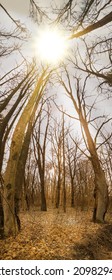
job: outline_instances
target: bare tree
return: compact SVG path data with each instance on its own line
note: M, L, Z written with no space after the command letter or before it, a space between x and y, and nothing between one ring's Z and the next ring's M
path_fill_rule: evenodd
M6 157L7 150L5 151L8 141L18 117L23 109L31 93L31 89L35 79L35 76L34 65L28 67L30 68L26 70L27 73L25 73L25 67L24 68L24 77L25 78L21 77L20 71L22 74L23 66L23 62L21 65L11 70L1 78L1 90L3 87L3 94L1 95L0 102L1 100L0 107L1 116L0 125L0 174L3 173L3 165L5 157L7 162L7 155ZM17 70L17 73L15 73L15 70ZM12 76L9 75L11 74ZM3 192L2 195L3 197ZM1 200L2 202L2 197Z
M47 74L47 69L44 69L42 73L37 82L37 84L27 104L24 109L16 126L15 130L13 134L10 151L10 154L7 166L4 177L4 202L3 206L4 210L4 231L6 236L16 234L17 230L17 224L15 214L15 182L17 171L17 166L24 138L26 128L30 119L33 107L34 107L35 102L38 104L42 95L45 86L47 81L50 74L48 72Z
M77 33L70 36L69 39L78 38L88 33L92 32L92 31L102 27L103 26L104 26L112 21L112 12L109 13L109 14L104 17L100 20L90 25L86 28L81 31L77 32Z
M20 202L22 193L22 187L24 179L25 173L25 167L28 155L28 152L31 140L31 136L36 122L40 115L42 111L43 103L39 109L38 106L38 98L37 101L36 101L31 114L28 125L26 129L25 136L24 134L24 139L22 145L20 155L18 160L16 176L15 181L15 210L16 216L19 222L19 229L20 227L20 221L18 215L20 206ZM32 186L32 194L33 192L33 187L35 176L36 168L35 166L35 170L33 175ZM36 118L35 120L35 115L37 115ZM33 193L32 196L33 198ZM21 173L21 177L20 175Z
M62 134L62 125L60 128L60 124L56 121L54 123L54 128L53 130L51 126L51 139L52 147L53 161L53 165L54 171L56 175L56 208L59 208L61 200L61 194L62 178L63 169L62 166Z
M47 108L47 110L43 116L42 114L42 110L41 113L39 116L38 125L38 127L36 122L34 133L33 131L33 142L34 154L37 166L38 166L38 170L40 179L41 195L41 211L47 211L47 207L45 191L45 179L46 161L46 156L47 140L48 132L50 117L50 108L48 103ZM45 131L42 133L41 131L42 123L46 118L46 122ZM42 138L42 134L43 134L44 134L43 136ZM43 109L43 105L42 108L40 109ZM42 139L43 138L43 141Z
M3 159L5 147L6 142L9 134L17 118L24 106L27 101L28 97L29 94L30 96L30 88L31 88L33 84L35 79L35 75L34 66L31 66L31 70L29 66L29 68L28 72L22 80L13 88L12 87L9 91L9 94L3 99L0 105L0 111L4 113L4 109L7 112L4 117L2 117L0 124L0 173L2 169L2 167ZM10 106L10 101L12 101L12 106ZM8 81L4 82L7 83L7 82Z
M66 161L65 156L65 123L64 114L63 112L62 119L62 149L63 153L62 151L63 159L63 204L64 212L66 212L66 166L65 159Z
M109 96L109 85L110 87L112 86L112 82L111 63L112 63L111 50L112 46L111 45L111 39L110 34L108 34L102 38L96 38L95 42L88 42L88 39L81 39L81 40L79 44L78 43L75 49L75 56L73 52L72 59L69 60L73 65L75 69L79 71L79 69L82 73L86 73L90 75L90 77L96 77L98 80L100 90L105 84L105 91L106 93L106 88L107 86L107 91ZM80 43L82 44L85 53L84 57L81 51L80 44ZM106 56L106 61L105 59ZM111 88L110 89L111 92Z
M0 4L0 9L2 9L3 15L5 12L5 14L12 24L11 30L7 31L5 27L1 27L0 34L0 41L1 47L0 52L0 56L2 59L11 54L14 52L19 51L23 41L27 39L28 37L28 31L26 27L22 23L21 24L19 20L15 20L7 10L4 6L5 5ZM7 39L8 41L8 47L7 44Z
M75 207L75 186L76 188L75 179L76 173L77 157L77 149L78 149L77 145L72 144L71 146L70 141L71 143L70 139L71 138L67 139L67 154L68 164L70 177L71 187L71 207Z
M92 137L89 127L91 114L91 111L94 105L91 105L90 109L88 111L88 107L86 101L85 93L85 89L88 77L87 76L84 82L82 90L80 86L80 81L78 78L74 78L75 86L75 94L74 92L69 73L68 72L66 66L64 67L66 74L66 83L65 81L62 77L62 75L58 75L58 78L60 83L64 88L67 94L71 99L73 103L75 111L76 111L79 118L79 121L82 129L82 133L85 143L86 147L90 154L91 155L87 157L91 160L95 176L95 193L94 191L95 203L93 219L95 221L103 222L104 220L107 209L108 203L108 189L104 171L103 171L98 154L97 150L96 143ZM97 132L98 133L105 124L107 121L106 122L105 120L99 128ZM110 119L107 120L109 121Z
M112 21L112 12L107 13L107 12L111 6L111 0L106 1L106 3L100 1L92 0L81 1L79 6L79 2L76 0L70 0L66 2L68 3L63 4L62 8L56 8L55 7L54 12L58 14L56 19L55 22L60 22L67 26L68 28L68 25L71 32L72 30L72 35L70 35L69 39L78 38L84 35L104 26L110 22ZM103 16L100 20L99 17L103 11L104 17ZM78 31L79 27L82 30ZM88 27L87 25L88 22Z
M48 19L49 21L49 17L44 9L39 6L36 2L37 1L31 0L30 1L30 17L34 19L33 20L39 24L43 22L42 21L45 19Z

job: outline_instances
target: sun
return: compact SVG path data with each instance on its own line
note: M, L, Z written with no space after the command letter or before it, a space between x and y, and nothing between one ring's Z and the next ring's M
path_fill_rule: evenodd
M65 36L62 36L61 32L60 32L56 29L51 29L53 30L47 29L40 32L36 41L36 50L38 57L42 58L40 59L48 63L56 63L60 61L66 56L67 48L67 41L65 38Z

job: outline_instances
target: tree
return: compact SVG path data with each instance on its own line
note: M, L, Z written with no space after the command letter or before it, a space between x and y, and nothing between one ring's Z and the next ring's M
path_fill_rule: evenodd
M6 81L2 81L2 85L4 88L4 84L8 86L9 85L12 78L13 76L13 82L14 84L17 79L16 84L16 86L14 85L14 88L8 89L8 93L6 90L6 96L5 98L3 94L3 98L0 105L0 112L4 114L4 110L5 111L7 112L4 117L2 116L0 124L0 173L1 175L3 171L2 169L3 165L3 161L5 153L5 147L14 124L16 121L24 106L27 101L28 97L29 94L30 96L30 91L35 78L34 69L34 65L29 66L29 71L27 68L27 73L23 79L19 82L18 81L19 77L20 78L20 72L18 72L18 76L17 77L14 73L11 78L7 79ZM2 80L7 77L9 73L5 75ZM19 227L20 226L19 219L17 215L18 223ZM10 107L10 101L12 101L12 107ZM13 71L8 71L11 72ZM2 197L1 200L2 202Z
M77 145L72 145L71 147L70 143L70 139L67 139L67 154L68 164L70 177L71 187L71 207L75 207L75 200L74 202L75 194L75 186L76 188L75 179L76 173L77 157Z
M95 30L104 26L112 21L112 12L107 13L107 12L111 6L111 0L107 0L106 3L99 1L94 0L90 0L82 1L79 6L78 1L74 0L70 0L60 9L55 9L55 13L57 12L58 15L55 21L56 23L59 22L66 24L69 28L72 33L69 38L70 39L78 38ZM100 19L99 18L99 17L102 13L103 10L105 16ZM78 31L79 27L82 30ZM88 22L88 27L87 25Z
M5 58L14 52L19 51L21 46L20 42L21 43L26 39L28 35L28 31L25 26L26 25L21 24L17 19L16 21L2 4L0 4L0 9L2 9L3 14L3 16L5 12L5 14L9 20L12 24L11 30L9 31L8 31L4 28L1 27L0 34L0 42L1 46L0 53L0 57ZM7 44L7 39L8 41L8 47Z
M100 159L103 163L103 166L105 170L108 184L109 193L109 197L111 196L112 186L112 147L111 143L112 137L112 132L110 135L110 133L105 136L103 132L103 135L102 132L100 136L103 141L103 142L99 144L101 148L100 149ZM111 208L111 205L110 206Z
M42 23L43 20L49 19L49 17L45 11L35 2L37 1L31 0L30 1L30 15L32 19L33 17L33 20L39 24Z
M37 109L38 108L38 104L39 100L37 99L33 108L31 114L28 125L27 126L26 131L24 135L24 139L22 145L21 150L18 161L17 168L16 176L15 181L15 210L16 216L18 219L19 221L18 212L19 214L20 203L22 192L22 187L24 180L25 172L25 168L28 155L28 152L31 140L31 136L35 125L35 116L37 112L36 120L37 120L41 111L41 108L39 113ZM35 171L33 177L33 183L34 181L35 175ZM20 225L20 220L19 222L19 227ZM36 172L36 167L35 170ZM21 177L20 175L21 173Z
M47 69L44 69L37 82L37 84L27 104L24 109L16 126L15 130L13 134L10 151L10 154L7 166L4 177L4 195L3 199L4 217L4 232L6 236L11 235L15 235L18 230L17 225L16 217L15 216L15 182L17 171L17 167L19 158L21 151L22 145L24 138L26 128L30 119L31 115L35 102L38 104L42 95L45 86L48 80L49 74L49 72L47 75Z
M66 212L66 172L65 157L65 126L64 121L65 123L64 118L64 114L63 112L62 119L62 149L63 153L62 151L63 159L63 204L64 212Z
M26 78L20 77L20 67L22 73L22 67L24 63L23 62L19 65L17 65L6 73L6 69L4 70L5 74L2 74L0 80L1 91L0 92L0 178L3 178L1 173L2 171L3 159L5 152L5 145L15 121L17 118L23 107L25 103L25 99L27 87L27 81L26 84L26 89L25 86L25 79L26 81L28 77L26 74ZM4 60L14 53L18 54L16 53L21 50L20 49L21 45L24 40L26 40L27 36L28 35L27 30L24 25L15 20L5 8L1 3L0 5L0 9L2 9L3 16L5 14L11 23L12 24L11 29L12 30L8 30L4 27L1 27L0 36L0 43L1 47L0 52L0 57L4 63ZM2 182L2 190L0 193L1 209L2 217L2 221L4 220L3 215L2 197L3 195L3 179ZM18 93L20 89L22 89L18 98L16 94ZM10 108L10 100L11 102L12 100L13 104L12 108ZM16 100L16 101L12 98L14 97L18 99ZM1 226L3 226L3 221L0 225ZM29 87L30 89L30 85L29 83ZM8 40L8 45L7 43ZM21 83L20 81L21 78Z
M77 32L77 33L70 36L69 39L79 38L80 37L88 33L92 32L92 31L102 27L103 26L111 22L112 20L112 12L109 13L109 14L104 17L100 20L95 23L94 23L90 25L86 28L81 31Z
M91 111L93 107L93 105L92 104L89 110L86 101L85 93L85 89L88 77L88 75L86 78L83 85L83 88L81 89L80 83L79 79L75 77L74 79L75 85L75 90L76 92L74 94L73 87L71 81L70 76L67 70L67 68L65 65L64 69L66 73L66 83L65 81L62 77L62 75L58 75L59 81L60 83L64 88L67 94L71 99L73 103L74 107L75 110L79 118L79 121L82 129L82 133L85 143L86 146L90 154L90 158L88 155L88 157L91 161L93 167L95 178L95 189L94 193L95 203L93 218L94 222L104 222L105 215L107 211L108 203L108 188L106 180L104 171L103 171L97 151L96 142L94 141L90 132L89 125L90 121L89 117L91 117ZM97 132L99 132L102 127L106 122L102 122L104 123L102 124Z
M45 191L45 179L46 161L46 154L47 138L49 125L50 117L50 108L48 103L47 107L47 111L44 116L42 113L43 105L41 108L41 113L39 116L38 125L38 127L36 122L34 133L33 131L33 142L34 154L37 166L38 166L38 170L39 174L41 191L41 211L47 211L47 207ZM47 119L46 120L46 122L45 129L43 137L42 137L41 129L43 121L43 120ZM43 138L43 141L42 139Z
M112 61L111 56L111 39L110 34L106 34L108 35L103 37L105 38L96 38L94 42L85 38L83 40L81 37L80 44L76 44L75 53L77 55L72 56L72 59L70 59L70 63L72 63L74 68L79 71L80 70L83 74L86 73L91 77L95 77L98 79L99 85L99 89L102 89L102 91L106 90L107 87L108 97L109 95L109 91L111 91L112 81L111 65ZM83 48L85 52L85 54L83 57L80 45L81 42ZM105 88L102 87L105 86ZM106 56L106 61L105 59Z
M62 164L62 142L63 144L62 137L62 125L60 128L60 123L59 125L57 121L58 120L54 121L54 132L51 126L51 130L50 134L51 138L52 155L53 167L55 174L57 174L56 179L55 177L56 189L56 198L55 200L56 208L59 208L61 199L61 191L63 171Z
M60 205L62 205L65 213L66 211L67 194L66 185L67 187L66 180L67 171L66 152L66 137L68 133L69 129L69 128L65 126L65 121L64 112L60 110L54 101L54 103L60 112L61 111L61 119L58 124L58 120L54 118L53 117L54 122L53 126L51 126L50 134L51 142L51 150L52 158L51 163L53 168L54 178L54 184L56 187L56 191L54 186L53 192L56 192L55 198L55 202L56 208L59 208Z
M63 67L64 73L58 75L59 82L64 88L68 96L71 98L81 126L82 134L85 144L87 157L91 162L93 167L95 178L95 192L94 190L95 202L93 220L103 222L104 220L108 202L108 190L105 176L102 165L102 158L100 158L99 153L102 143L98 146L98 141L100 133L111 118L106 118L100 116L96 117L92 113L95 105L97 104L95 100L90 104L85 94L85 89L87 89L87 80L94 76L99 84L97 90L101 89L101 95L105 87L107 91L112 84L112 76L110 64L111 62L111 40L110 35L106 35L103 39L99 38L89 41L87 34L90 35L93 31L105 26L107 31L109 24L112 20L112 14L109 9L111 2L110 0L104 1L91 0L81 1L80 6L77 0L70 0L60 9L54 11L59 14L54 23L62 22L71 33L68 37L69 40L82 37L85 39L80 39L80 43L83 44L86 57L81 51L76 41L76 56L73 52L74 60L67 60L74 68L74 77L71 78L70 73L71 69L66 66ZM13 135L11 141L9 158L4 177L4 223L5 235L16 234L20 225L20 221L18 216L19 204L21 194L26 162L33 128L38 105L42 96L44 90L51 73L47 69L43 70L42 74L38 80L35 90L32 92L36 77L35 67L27 68L26 73L20 72L22 67L18 65L4 74L1 79L1 84L3 88L0 99L0 130L1 134L0 143L0 170L1 172L6 142L13 130ZM53 147L56 161L53 167L57 172L57 178L55 175L55 180L57 184L56 195L56 207L58 208L63 194L64 210L66 210L66 147L64 114L61 129L58 125L51 137ZM23 25L22 25L10 15L1 3L0 7L5 12L15 27L12 31L1 30L1 44L2 42L1 57L3 58L15 51L19 50L20 44L23 38L26 39L27 33ZM38 167L41 185L41 190L42 210L46 210L45 183L45 165L46 145L49 122L46 124L43 145L41 145L41 128L42 120L40 116L40 122L38 126L38 134L36 128L33 136L35 156ZM49 20L49 17L44 10L40 8L35 0L30 0L30 15L38 24L45 19ZM71 180L71 187L72 193L71 202L74 206L74 186L76 162L75 154L73 158L74 166L71 163L71 157L68 146L68 157ZM109 64L99 67L95 60L98 60L99 54L108 57ZM96 134L93 138L90 128L91 124L96 130ZM32 185L35 180L35 171L32 175ZM8 48L6 42L7 38L11 39ZM84 173L83 167L80 167L80 174ZM75 84L76 90L76 94L74 94L73 83ZM109 159L108 175L110 170L110 161ZM78 182L81 176L77 173ZM56 72L61 69L61 65ZM79 73L84 75L79 77ZM104 121L98 122L99 119ZM22 178L19 177L21 172ZM17 44L14 45L16 39ZM74 153L77 152L74 148ZM25 58L24 61L27 65Z
M5 99L4 95L0 105L0 111L1 113L5 111L3 110L7 110L7 113L4 118L3 116L0 123L0 173L2 170L3 157L4 155L5 145L9 134L17 118L24 106L27 101L28 97L28 96L30 93L30 88L31 88L33 83L34 83L35 78L34 65L30 65L32 66L29 66L29 71L27 68L27 74L25 74L25 77L20 81L18 82L17 80L17 85L15 86L9 90L8 95L7 94ZM4 87L4 83L8 85L10 83L10 79L4 82L3 85ZM14 84L14 79L17 79L17 76L16 78L14 74L13 77L13 82ZM10 107L10 101L12 101L12 107ZM7 76L6 74L5 78ZM19 77L19 72L18 75Z

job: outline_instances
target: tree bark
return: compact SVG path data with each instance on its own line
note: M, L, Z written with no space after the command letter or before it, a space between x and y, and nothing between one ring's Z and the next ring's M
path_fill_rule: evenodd
M91 160L94 161L93 165L95 177L94 180L95 187L94 192L94 197L95 201L93 215L93 221L96 222L104 222L105 218L105 215L107 211L108 205L108 187L106 181L104 172L100 166L99 165L99 170L96 168L94 159Z
M81 120L81 122L83 126L87 140L89 151L91 156L91 160L94 172L95 178L94 180L95 184L95 188L94 193L95 203L93 215L93 221L95 222L99 222L103 223L105 219L105 215L107 211L108 205L108 187L107 185L104 171L102 169L99 158L98 157L95 145L91 136L86 120L84 120L82 116L80 116Z

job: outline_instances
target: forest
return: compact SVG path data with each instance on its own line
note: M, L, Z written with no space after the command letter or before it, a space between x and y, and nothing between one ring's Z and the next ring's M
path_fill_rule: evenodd
M0 259L7 260L71 260L112 259L112 108L112 24L112 5L111 0L69 0L45 1L29 0L25 1L1 0L0 9L1 26L0 37L0 56L1 60L0 83Z

